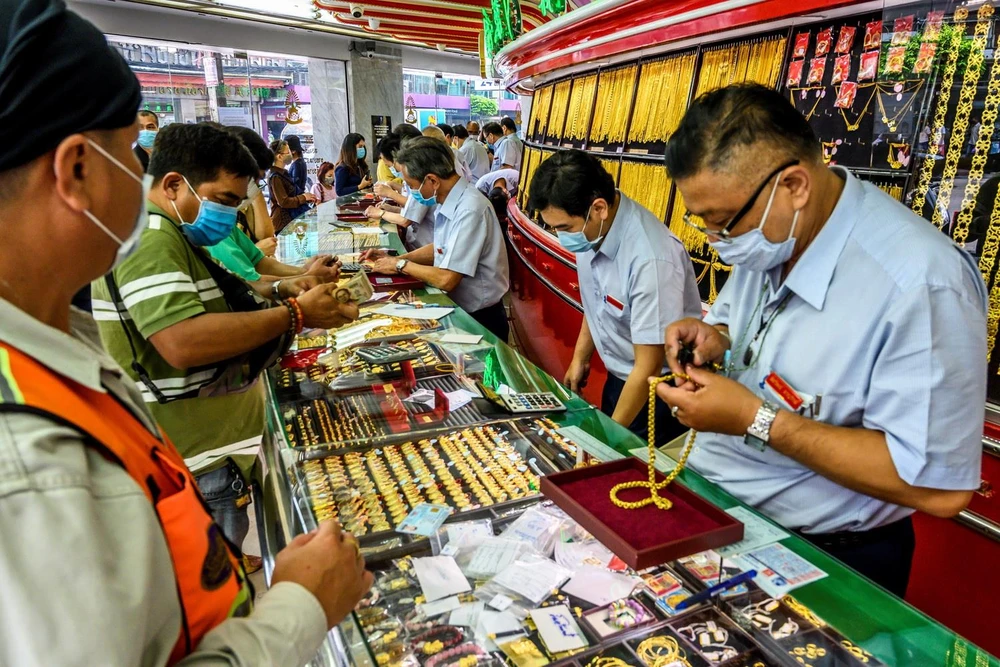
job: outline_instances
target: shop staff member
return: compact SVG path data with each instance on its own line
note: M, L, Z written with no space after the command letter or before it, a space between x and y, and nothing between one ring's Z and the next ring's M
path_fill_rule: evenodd
M509 328L502 300L509 287L508 260L500 227L490 202L471 184L456 173L453 153L442 141L428 137L407 140L396 155L404 180L410 188L412 198L426 207L436 207L433 242L396 258L385 256L385 251L370 251L364 257L376 260L375 271L380 273L409 275L447 292L454 301L501 340L507 341Z
M475 138L470 137L469 131L461 125L455 127L455 145L475 179L479 179L489 171L491 164L488 154L484 146Z
M735 267L705 321L685 319L666 329L667 357L674 372L688 372L693 382L677 388L660 384L657 394L673 408L679 420L700 433L689 464L702 474L900 596L905 593L915 542L910 516L915 509L944 518L963 510L980 482L981 433L986 383L985 286L973 260L935 229L874 186L859 180L843 169L824 167L819 143L806 120L775 90L744 84L714 91L697 98L666 146L666 166L697 225L701 225L722 260ZM695 363L728 362L728 376L677 364L681 344L694 346Z
M501 169L484 175L476 183L477 189L488 195L494 188L499 187L510 195L516 195L519 183L519 171L512 169Z
M561 246L576 254L581 296L585 315L564 384L577 393L585 385L595 347L609 372L602 394L601 410L645 440L648 430L649 376L662 374L666 369L662 339L664 327L680 318L701 316L701 304L692 265L683 245L650 211L615 190L614 180L597 159L579 150L559 151L539 166L531 182L529 210L538 211L545 222L557 232ZM685 430L663 405L656 410L656 443L665 444Z
M146 410L134 384L100 346L93 319L69 305L73 293L131 253L146 222L142 170L131 148L138 134L134 115L141 96L139 82L98 30L67 10L60 0L28 0L0 4L0 81L0 133L5 149L0 156L0 297L0 503L0 571L5 576L0 606L0 665L275 665L297 667L310 660L330 629L347 615L371 583L351 536L340 532L333 522L293 542L277 556L271 586L251 612L250 590L236 560L201 504L189 472ZM50 109L68 98L76 101L61 113L37 116L38 104Z
M520 169L523 151L523 143L517 135L516 123L508 117L504 117L499 124L501 135L497 136L495 123L488 124L485 129L487 135L487 139L493 147L494 158L492 166L493 171L503 168L508 168L516 170Z
M214 245L232 233L237 207L245 196L248 180L258 174L258 165L238 137L207 124L172 124L161 131L148 173L154 178L149 195L150 220L138 250L112 272L118 296L113 298L108 280L97 280L93 286L95 314L105 346L121 366L129 369L152 413L183 454L220 526L233 543L241 544L248 530L246 477L255 459L264 422L263 391L255 376L247 376L243 356L272 342L290 330L290 311L283 305L251 312L234 312L238 306L226 288L232 280L245 290L243 283L217 267L202 247ZM305 326L336 327L357 316L357 308L342 306L329 294L330 287L323 285L297 297ZM288 299L299 295L303 285L293 279L280 281L275 298ZM262 294L274 292L272 284L257 287ZM139 375L133 362L141 365L147 378Z
M148 170L149 159L153 149L156 135L159 129L159 119L155 112L146 110L142 110L137 113L137 117L139 125L139 132L134 151L142 166L144 171Z

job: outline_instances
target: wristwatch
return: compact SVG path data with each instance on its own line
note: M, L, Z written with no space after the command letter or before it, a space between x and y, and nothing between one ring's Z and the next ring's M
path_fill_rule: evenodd
M281 299L280 291L279 287L282 280L278 280L272 283L271 294L273 301L280 301Z
M778 413L779 408L776 404L765 401L758 410L752 423L747 430L744 439L745 444L754 448L763 452L769 440L769 435L772 424Z
M408 263L408 259L399 259L395 266L397 273L402 274L405 267Z

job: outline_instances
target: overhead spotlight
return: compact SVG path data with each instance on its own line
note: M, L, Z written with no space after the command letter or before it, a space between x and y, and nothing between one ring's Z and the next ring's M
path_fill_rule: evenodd
M358 19L362 18L364 14L364 7L359 4L352 4L349 6L349 10L353 18Z
M369 28L374 31L378 30L380 26L380 20L371 16L368 21Z

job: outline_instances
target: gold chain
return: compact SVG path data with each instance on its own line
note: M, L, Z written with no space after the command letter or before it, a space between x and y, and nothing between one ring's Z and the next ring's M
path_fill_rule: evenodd
M656 61L643 63L633 115L627 141L643 143L666 140L677 127L686 109L688 93L694 76L696 55L692 53Z
M814 90L817 91L816 100L809 112L803 114L807 121L811 120L815 114L819 104L824 98L823 96L818 94L821 88L810 88L789 88L789 99L792 105L797 109L797 105L795 99L795 93L803 90L810 91Z
M909 148L909 143L904 143L888 142L889 150L887 160L888 162L893 169L900 169L905 165L896 156L896 151L902 149Z
M631 108L638 65L601 72L597 93L597 102L589 138L591 143L621 143L625 137L625 123L623 119L627 117L627 111Z
M533 129L529 136L541 139L546 131L552 102L553 86L550 85L539 90L536 96L535 103L532 108L532 125Z
M669 382L675 379L690 380L686 374L668 374L650 381L648 405L648 481L631 481L618 484L611 489L610 497L613 504L624 509L637 509L653 503L660 509L668 510L673 506L670 500L659 495L658 491L666 487L681 473L692 450L697 435L695 431L691 431L677 464L661 483L655 481L656 470L655 465L656 457L655 436L656 386L662 382ZM650 497L637 501L622 501L617 496L618 492L633 488L649 488Z
M920 80L915 86L909 90L903 90L901 94L912 94L910 98L894 116L889 117L882 100L882 94L881 85L876 85L877 92L876 92L878 104L882 117L883 123L886 124L891 132L895 132L898 120L909 108L917 98L917 94L923 85L923 80ZM892 90L890 94L896 92Z
M989 224L987 236L985 240L979 266L981 272L985 271L986 280L988 285L989 274L996 260L998 246L1000 246L1000 207L1000 192L994 202ZM990 290L987 317L987 364L991 359L1000 320L1000 280L996 280Z
M948 58L943 71L941 85L938 91L938 100L932 127L934 137L944 128L959 55L959 48L965 33L966 28L964 22L968 16L968 10L963 7L955 10L954 19L956 23L949 42ZM927 154L922 165L917 186L914 192L912 204L912 210L918 215L923 215L923 211L926 201L926 195L930 185L936 161L933 155Z
M873 92L869 99L862 110L853 123L849 121L843 107L838 109L844 120L848 132L853 132L858 130L873 100L877 94L877 85L873 84L869 84L866 86L859 85L859 88L871 86Z
M994 12L993 6L984 3L977 12L977 22L957 106L957 110L945 158L945 165L938 191L938 197L932 220L940 229L947 221L941 212L949 209L960 157L965 143L965 138L982 69L988 31L992 23L990 19Z
M658 219L664 219L670 191L670 182L663 164L655 164L625 160L621 165L619 188L623 194L633 199L656 215Z
M597 75L593 74L580 79L574 80L570 103L568 123L566 130L566 138L572 140L581 140L585 139L590 120L597 81Z
M952 237L956 243L964 244L967 239L976 199L980 189L995 127L1000 105L1000 62L995 58L992 65L984 106L981 116L981 127L978 137L975 137L975 147L961 206ZM987 270L983 272L984 280L988 283L992 260ZM996 248L994 245L992 252L995 259ZM980 251L985 255L985 247Z
M568 80L555 84L550 111L547 136L557 141L563 138L566 121L567 105L570 94L571 80Z

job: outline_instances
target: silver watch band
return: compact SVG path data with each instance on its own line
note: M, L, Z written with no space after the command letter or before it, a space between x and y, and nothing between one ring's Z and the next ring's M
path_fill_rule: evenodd
M765 401L757 411L753 421L746 431L745 443L763 450L765 445L769 442L771 427L778 413L779 408L776 404Z

